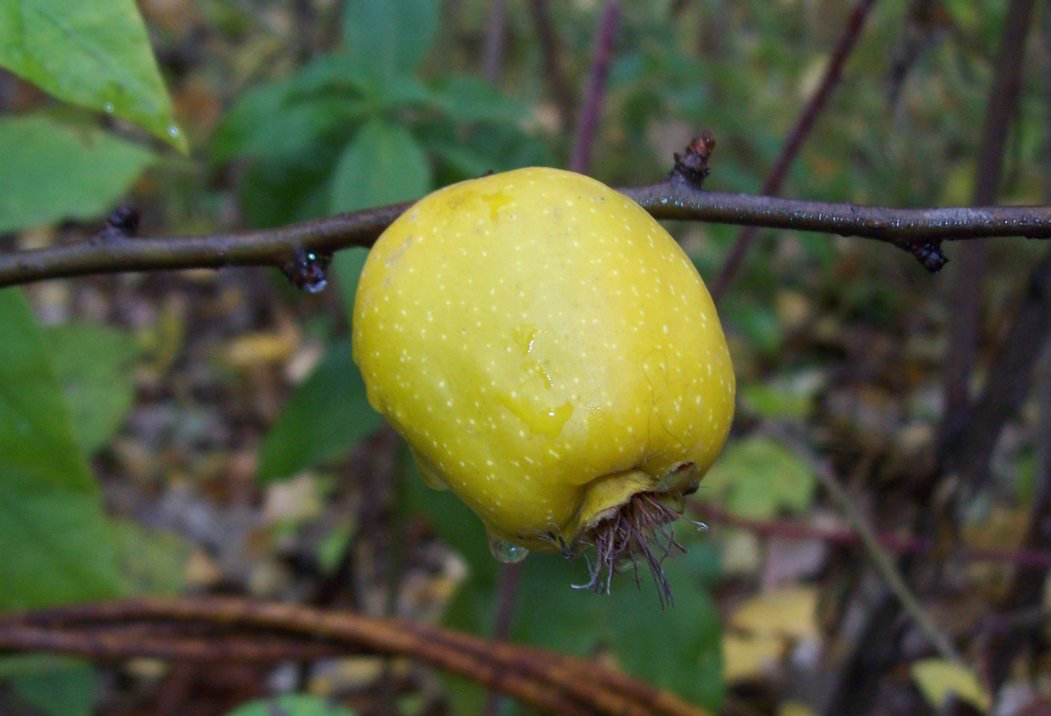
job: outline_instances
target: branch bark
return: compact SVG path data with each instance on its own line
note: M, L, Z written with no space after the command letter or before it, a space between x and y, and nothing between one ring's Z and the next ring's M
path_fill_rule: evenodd
M929 209L906 209L816 202L744 194L703 191L675 175L659 184L620 189L658 219L752 225L775 228L853 236L885 242L911 253L930 270L937 270L946 261L935 243L989 237L1051 238L1051 206L1010 207L964 207ZM96 274L237 266L268 266L280 268L296 261L303 250L325 256L338 250L356 246L369 247L379 234L411 204L401 203L267 230L185 237L130 237L113 232L70 244L0 255L0 287L29 283L42 280Z

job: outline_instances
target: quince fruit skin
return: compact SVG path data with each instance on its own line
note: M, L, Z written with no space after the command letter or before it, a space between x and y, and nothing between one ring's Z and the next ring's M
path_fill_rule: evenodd
M431 486L451 489L483 520L493 541L536 550L572 552L581 548L581 536L639 492L657 493L676 503L692 489L720 452L729 431L734 409L735 380L729 352L713 301L690 259L664 228L632 200L591 178L555 168L526 168L453 184L421 199L388 227L372 248L360 277L353 314L353 357L362 372L369 401L409 443L423 477Z

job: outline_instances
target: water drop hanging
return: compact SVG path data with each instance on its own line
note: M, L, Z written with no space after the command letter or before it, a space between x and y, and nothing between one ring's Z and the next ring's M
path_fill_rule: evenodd
M291 260L280 268L288 279L297 287L309 293L316 294L324 290L328 286L327 273L327 267L330 261L330 256L312 251L297 248L294 252Z
M501 562L511 564L523 561L529 555L529 550L508 540L490 535L488 537L490 550L494 558Z

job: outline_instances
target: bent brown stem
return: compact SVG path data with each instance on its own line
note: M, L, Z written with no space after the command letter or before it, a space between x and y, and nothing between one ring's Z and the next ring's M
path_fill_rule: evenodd
M595 663L538 648L484 640L461 632L401 620L373 618L347 611L336 612L289 604L267 603L228 598L130 600L0 616L0 652L50 651L110 660L143 656L213 662L216 657L276 658L281 645L294 645L293 657L329 655L333 651L371 652L407 656L468 678L490 688L497 689L539 709L568 716L602 714L628 716L702 716L709 713L651 685Z

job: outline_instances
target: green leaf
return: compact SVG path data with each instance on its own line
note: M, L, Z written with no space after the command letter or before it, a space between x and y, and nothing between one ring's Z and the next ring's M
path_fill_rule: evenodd
M256 87L244 93L225 116L212 138L212 154L215 161L227 161L239 156L271 158L276 157L297 157L314 152L328 137L346 132L370 110L371 104L366 95L376 92L368 83L357 76L347 57L340 55L327 55L314 61L289 78Z
M400 75L412 74L432 45L438 25L439 5L438 0L350 0L344 8L344 39L356 69L384 83Z
M274 716L278 713L282 716L355 716L355 712L342 706L333 705L320 697L302 694L290 694L273 698L258 699L242 705L232 711L228 712L227 716Z
M732 443L704 478L699 496L722 496L727 507L733 513L752 518L769 519L782 510L798 512L807 508L811 503L816 485L816 478L812 467L793 452L775 440L764 436L753 436Z
M664 567L675 597L674 605L662 611L645 565L640 564L640 584L637 589L630 572L615 576L610 595L575 589L571 585L586 581L586 566L581 558L570 563L556 555L531 555L523 568L512 634L526 642L585 657L603 647L609 647L618 664L634 677L675 692L687 700L715 708L722 697L719 614L705 587L697 578L696 560L715 560L715 551L697 542L690 547L692 559L680 558L665 560ZM531 604L544 604L544 609L529 609Z
M813 370L786 374L761 382L744 381L737 388L743 410L764 418L781 419L803 419L812 408L815 394L824 386L823 376L819 371Z
M419 198L431 188L431 175L427 157L412 134L402 126L388 123L379 119L373 119L361 127L344 151L334 171L332 182L330 211L335 212L356 210Z
M310 152L329 135L335 134L353 120L355 106L352 101L338 97L313 98L285 104L284 92L265 87L244 96L224 119L213 139L213 158L217 161L227 161L237 157L267 158L282 157L297 157Z
M133 0L9 0L0 5L0 65L65 101L115 115L138 125L182 151L186 151L185 139L174 121L172 106L152 52L144 23Z
M449 178L442 176L443 184L468 178L475 178L489 171L503 171L528 166L555 166L556 158L543 143L527 134L513 123L477 124L465 133L462 127L445 118L423 124L417 131L419 141L455 174Z
M332 153L339 150L321 145L311 147L309 155L261 160L254 163L246 174L238 193L244 213L252 225L264 227L274 226L317 218L327 213L329 202L329 182L332 164ZM331 155L324 157L327 150Z
M43 335L53 361L73 419L74 431L85 454L90 455L106 444L116 432L132 404L134 396L134 375L132 369L142 350L136 340L122 331L107 327L87 324L69 324L45 329Z
M277 422L266 436L260 450L260 478L266 480L289 477L300 471L348 454L356 443L383 425L382 419L368 404L360 374L351 360L349 342L340 342L329 349L315 370L294 393Z
M350 211L419 198L431 188L432 183L430 167L425 154L414 137L402 126L389 124L375 118L364 125L345 149L333 173L329 212ZM344 251L337 254L333 262L333 271L339 280L348 316L352 313L355 287L363 262L363 256Z
M711 547L695 542L687 555L665 561L664 567L675 597L674 605L662 611L645 567L640 565L640 584L637 589L630 570L615 577L610 595L572 588L587 581L587 568L583 559L568 561L556 554L531 554L522 565L512 630L514 640L586 658L601 649L609 649L619 666L634 677L673 692L690 701L714 708L722 698L719 614L700 576L715 571L698 563L717 559ZM445 618L451 626L486 635L492 628L495 588L488 578L478 580L476 570L491 571L496 560L484 552L485 533L462 546L471 571ZM453 520L431 520L444 540L456 537L445 529ZM460 524L452 529L467 532ZM472 515L471 522L477 526L478 520Z
M443 78L429 88L428 103L457 122L506 122L516 124L529 115L527 109L519 102L502 93L498 88L480 78L469 75L456 74Z
M50 716L89 716L93 712L97 685L95 670L90 664L76 659L36 654L0 658L0 678L10 678L13 689L20 699L41 713Z
M771 358L776 357L784 340L783 331L775 311L768 304L756 301L735 299L727 301L722 310L726 323L745 336L754 348L761 354Z
M59 221L66 218L87 219L105 213L127 190L143 169L153 161L155 155L147 149L124 141L97 128L74 127L41 115L0 119L0 212L0 232Z
M71 419L42 338L26 302L17 288L0 291L0 419L0 544L4 545L4 559L0 561L0 609L18 609L109 597L122 591L114 557L112 535L101 508L99 491L74 436Z

